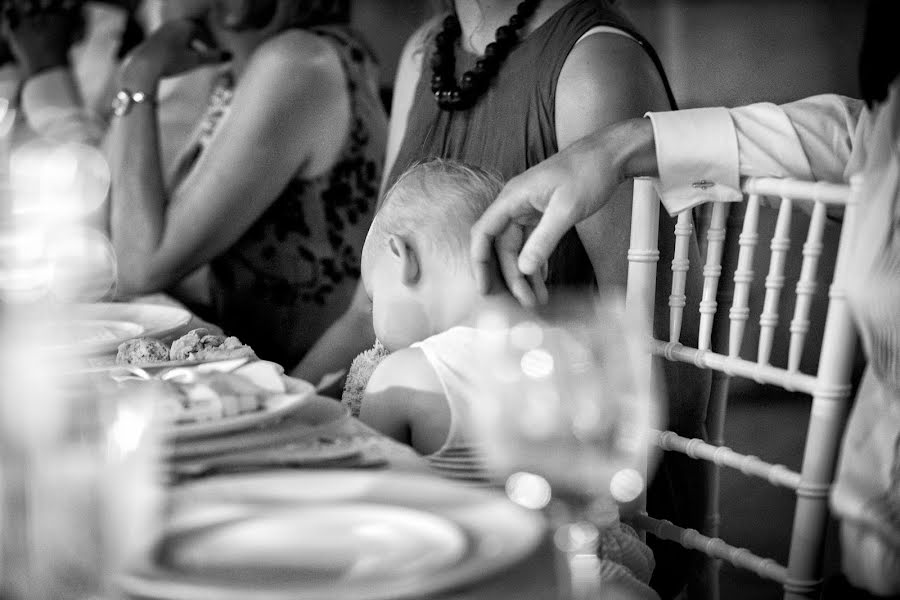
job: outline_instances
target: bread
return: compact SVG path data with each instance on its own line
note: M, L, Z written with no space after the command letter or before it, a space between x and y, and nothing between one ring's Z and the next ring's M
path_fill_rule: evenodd
M180 361L226 359L244 357L257 358L252 348L241 343L238 338L213 335L205 328L198 328L191 331L173 342L170 353L171 360Z
M156 339L145 337L128 340L119 345L116 360L116 364L133 364L140 365L168 361L170 356L169 348Z

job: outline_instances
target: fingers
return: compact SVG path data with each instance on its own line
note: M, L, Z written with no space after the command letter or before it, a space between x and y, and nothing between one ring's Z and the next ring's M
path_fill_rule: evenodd
M518 259L518 269L526 275L534 275L538 274L566 232L577 223L577 218L568 201L555 191L540 220L534 230L526 240Z
M538 304L543 305L549 301L549 293L546 284L546 274L543 268L541 273L537 275L532 275L526 276Z
M231 59L230 53L217 47L214 36L207 26L203 19L192 19L190 22L193 28L190 34L190 38L188 42L188 46L196 55L199 64L213 64Z
M505 229L497 239L496 248L497 256L501 273L511 293L523 306L532 307L536 305L538 301L530 283L518 267L518 254L524 240L524 233L521 227L514 225Z
M502 205L495 201L485 212L472 228L470 243L470 258L477 285L480 293L484 294L489 291L491 275L491 267L494 255L494 239L500 235L511 223L510 215L505 212Z

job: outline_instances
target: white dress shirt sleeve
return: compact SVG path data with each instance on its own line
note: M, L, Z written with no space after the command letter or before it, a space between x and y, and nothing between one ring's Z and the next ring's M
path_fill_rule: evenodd
M727 108L703 108L669 112L647 113L653 125L659 174L659 178L656 187L665 208L672 215L710 201L740 201L738 158L738 143L735 129Z
M657 190L667 211L674 214L709 201L740 201L739 178L743 176L795 177L810 180L846 181L847 167L859 145L860 122L867 114L861 101L835 95L820 95L780 106L769 103L759 103L733 109L707 108L647 114L653 124L659 173Z

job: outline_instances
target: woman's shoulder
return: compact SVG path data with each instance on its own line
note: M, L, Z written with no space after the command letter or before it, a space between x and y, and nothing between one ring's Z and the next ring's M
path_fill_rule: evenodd
M248 67L267 71L273 79L287 75L296 76L305 72L320 74L328 71L341 72L340 56L332 40L303 29L290 29L276 35L262 43L255 52Z

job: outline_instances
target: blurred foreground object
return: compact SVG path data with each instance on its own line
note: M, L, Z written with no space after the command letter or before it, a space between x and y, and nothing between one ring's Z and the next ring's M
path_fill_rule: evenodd
M596 598L603 562L597 558L598 545L607 529L619 527L617 503L631 503L644 494L648 438L661 413L655 385L643 367L649 359L638 328L631 328L620 303L586 294L558 294L533 317L499 307L484 312L478 321L485 369L483 402L473 407L473 418L488 460L497 472L507 476L507 492L514 501L536 510L550 504L557 521L556 547L568 556L573 598Z

